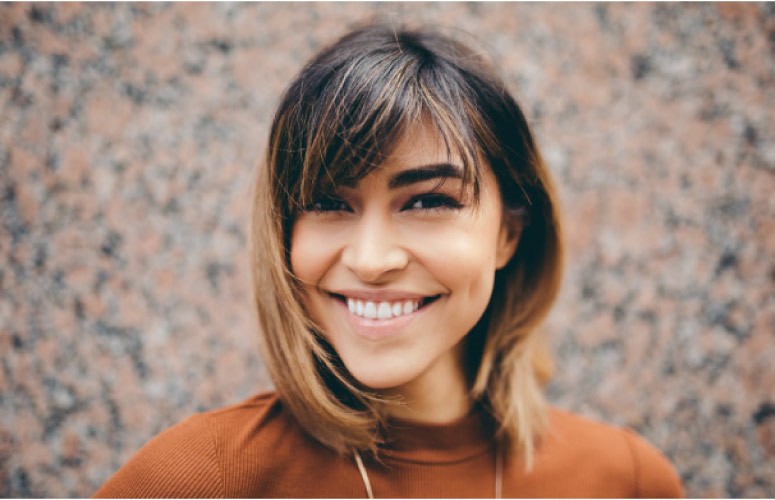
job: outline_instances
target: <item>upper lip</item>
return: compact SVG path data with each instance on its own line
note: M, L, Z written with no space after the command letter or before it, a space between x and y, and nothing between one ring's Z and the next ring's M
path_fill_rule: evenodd
M422 294L414 292L398 290L357 290L350 289L346 290L332 290L327 292L331 294L340 295L349 298L373 301L386 301L409 300L416 300L437 295L439 294Z

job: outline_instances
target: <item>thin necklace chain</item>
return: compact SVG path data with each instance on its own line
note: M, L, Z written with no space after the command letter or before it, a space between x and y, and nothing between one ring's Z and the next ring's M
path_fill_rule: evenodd
M502 486L503 464L503 458L499 445L496 440L495 449L495 482L494 486L495 492L494 498L498 499L502 498ZM355 460L363 481L368 499L375 499L368 475L360 455L357 449L353 449Z

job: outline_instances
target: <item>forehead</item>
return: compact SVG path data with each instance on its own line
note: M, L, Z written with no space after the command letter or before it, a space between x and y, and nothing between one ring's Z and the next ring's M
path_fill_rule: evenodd
M455 146L447 143L443 135L431 125L423 124L412 128L399 136L394 146L378 165L366 175L354 181L340 184L339 188L346 190L363 188L367 186L379 186L392 190L427 182L436 183L437 187L449 182L454 186L458 186L462 193L471 190L477 200L480 188L490 191L495 183L494 175L487 163L479 155L476 165L470 161L466 161Z
M433 127L426 124L422 124L413 127L400 135L394 145L384 156L379 164L362 178L342 183L341 188L350 189L372 184L381 184L392 190L428 180L435 180L442 183L448 180L462 181L465 177L465 166L462 158L455 148L447 147L443 136Z
M441 133L434 127L427 123L420 123L403 132L381 166L387 169L409 165L446 162L459 165L462 163L460 154L455 147L448 147Z
M481 154L479 146L475 141L464 139L469 135L453 126L446 126L443 131L434 117L427 115L412 121L411 125L402 127L391 137L380 138L377 129L366 135L372 138L362 144L355 142L348 144L340 142L337 156L344 161L305 162L302 172L309 167L314 182L304 183L301 189L292 191L291 197L297 199L297 206L306 206L318 197L344 190L362 187L375 181L393 188L405 186L424 180L436 179L441 182L454 178L462 190L472 189L474 199L478 200L482 172L487 177L489 169ZM424 167L433 167L420 172ZM447 171L438 172L440 167Z

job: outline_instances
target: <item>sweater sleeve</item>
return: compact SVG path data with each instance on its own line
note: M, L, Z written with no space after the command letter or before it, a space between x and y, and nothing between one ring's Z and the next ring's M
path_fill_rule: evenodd
M630 430L625 430L625 437L632 456L635 474L635 481L636 497L641 498L680 498L684 497L681 482L670 461L659 451L638 434Z
M152 439L143 447L100 488L96 492L92 498L146 498L150 497L163 498L223 498L224 494L219 460L215 443L206 415L197 414L168 429Z

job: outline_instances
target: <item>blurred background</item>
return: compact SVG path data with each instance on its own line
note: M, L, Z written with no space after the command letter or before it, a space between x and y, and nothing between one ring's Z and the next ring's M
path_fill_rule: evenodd
M88 496L152 436L194 412L230 404L271 386L258 355L247 259L250 184L265 147L269 121L281 91L312 53L356 24L373 19L430 24L467 32L481 40L525 110L560 189L568 241L568 265L562 293L545 329L556 354L556 375L547 390L554 405L637 430L672 459L690 496L775 497L775 4L507 4L473 3L155 4L3 3L0 9L0 494L4 496Z

